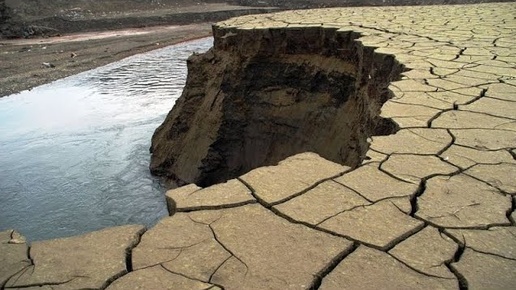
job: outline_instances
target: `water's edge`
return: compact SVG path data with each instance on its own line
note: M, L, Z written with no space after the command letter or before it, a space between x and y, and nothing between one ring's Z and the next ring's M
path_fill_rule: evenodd
M150 138L154 130L163 120L182 91L186 77L186 60L191 53L207 50L212 44L212 37L187 42L139 55L23 92L0 99L0 215L0 231L14 227L31 241L76 235L112 226L136 223L151 226L167 213L164 197L164 189L156 178L151 176L148 170Z

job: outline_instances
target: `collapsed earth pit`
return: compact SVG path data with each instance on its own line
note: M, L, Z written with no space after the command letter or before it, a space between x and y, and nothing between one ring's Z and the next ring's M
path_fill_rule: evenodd
M359 40L360 33L317 27L243 30L213 26L214 46L207 53L192 55L188 61L188 75L184 91L162 124L156 130L152 138L150 171L155 174L178 186L191 183L204 187L237 177L257 167L273 165L294 154L310 151L334 162L354 167L361 163L368 148L367 138L376 135L386 135L394 133L398 127L393 121L379 116L381 107L393 94L388 88L389 83L399 79L404 67L391 55L375 53L373 47L363 46Z

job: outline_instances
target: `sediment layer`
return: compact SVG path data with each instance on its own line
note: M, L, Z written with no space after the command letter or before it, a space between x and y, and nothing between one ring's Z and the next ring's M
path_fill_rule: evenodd
M381 105L393 95L387 88L390 82L399 79L403 68L391 55L374 53L374 48L361 45L357 40L361 34L351 31L339 31L335 28L313 27L308 28L296 27L245 30L215 25L213 31L215 40L213 48L205 54L195 55L190 58L188 79L183 93L164 122L156 131L152 139L151 172L171 180L180 185L190 183L206 186L229 180L260 166L273 165L287 157L301 152L312 151L331 161L355 167L362 161L368 148L367 138L374 135L386 135L395 132L397 126L389 120L379 117Z

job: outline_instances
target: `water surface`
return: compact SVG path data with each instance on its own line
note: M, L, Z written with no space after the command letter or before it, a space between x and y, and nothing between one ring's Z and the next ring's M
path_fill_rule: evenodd
M150 226L167 214L163 188L157 179L151 176L148 169L150 140L155 128L160 125L182 91L186 78L186 59L194 52L202 52L212 46L212 38L206 38L168 47L144 54L133 56L115 63L0 99L0 230L15 228L32 241L74 235L111 226L135 223Z

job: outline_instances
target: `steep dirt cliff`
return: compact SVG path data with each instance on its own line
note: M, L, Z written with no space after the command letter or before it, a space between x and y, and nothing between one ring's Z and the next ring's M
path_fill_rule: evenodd
M356 166L361 162L368 147L367 138L373 135L392 134L397 128L392 121L378 117L382 105L393 94L386 88L391 81L398 79L403 67L391 55L374 54L374 49L355 41L360 35L352 31L344 32L320 28L237 30L214 26L214 47L208 52L190 57L188 64L188 79L183 93L163 123L153 134L151 149L152 155L150 167L152 173L180 184L191 183L206 186L233 178L257 167L275 164L281 160L294 154L307 151L315 152L327 159L350 166Z

